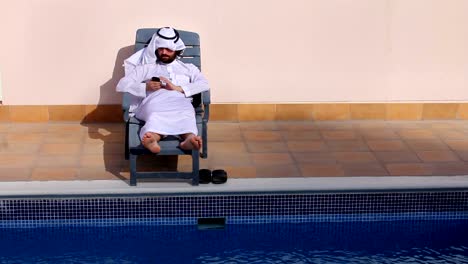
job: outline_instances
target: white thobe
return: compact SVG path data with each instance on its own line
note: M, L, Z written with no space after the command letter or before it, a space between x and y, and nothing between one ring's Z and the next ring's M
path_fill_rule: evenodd
M134 112L136 117L146 122L139 133L141 138L147 132L153 132L162 135L179 135L189 133L198 134L194 110L192 105L190 96L209 90L208 82L194 64L186 64L178 60L176 60L169 64L156 63L140 65L120 80L117 86L117 92L127 92L133 95L135 99L131 106L130 111ZM146 81L154 77L162 77L168 78L173 84L183 87L184 93L162 89L152 92L146 91Z

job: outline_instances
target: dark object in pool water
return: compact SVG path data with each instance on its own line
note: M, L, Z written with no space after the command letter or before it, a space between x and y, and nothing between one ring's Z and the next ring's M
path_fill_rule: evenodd
M197 226L199 230L203 230L220 229L224 229L226 224L226 218L222 217L216 217L214 218L199 218L197 221Z

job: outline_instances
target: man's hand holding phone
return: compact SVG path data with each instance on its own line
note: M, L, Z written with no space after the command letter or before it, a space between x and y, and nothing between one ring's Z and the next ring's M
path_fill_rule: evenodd
M164 84L164 86L162 88L169 90L172 90L177 91L181 93L184 93L184 91L181 86L178 86L174 84L168 79L164 77L161 77L161 79Z
M159 77L152 77L152 79L147 81L146 84L146 90L149 91L156 91L162 88L163 88Z

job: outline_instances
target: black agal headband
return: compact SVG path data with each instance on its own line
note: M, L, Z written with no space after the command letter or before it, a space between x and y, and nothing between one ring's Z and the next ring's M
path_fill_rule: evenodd
M157 35L162 38L168 40L173 40L174 44L175 43L179 40L179 32L175 29L173 29L173 30L175 34L174 36L170 37L165 36L160 33L160 31L164 28L160 28L157 32ZM165 27L166 29L170 29L170 27Z

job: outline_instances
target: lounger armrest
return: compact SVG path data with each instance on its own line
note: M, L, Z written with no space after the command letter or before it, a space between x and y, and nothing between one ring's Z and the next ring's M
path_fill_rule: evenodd
M203 104L209 104L211 103L210 94L210 90L202 92L202 100Z
M123 117L125 122L127 122L129 119L129 110L131 102L131 94L127 93L123 93L122 102Z

